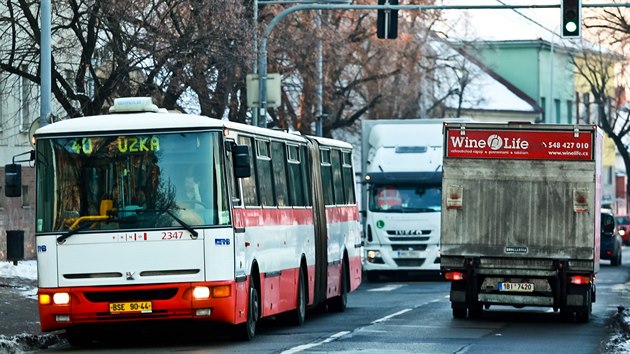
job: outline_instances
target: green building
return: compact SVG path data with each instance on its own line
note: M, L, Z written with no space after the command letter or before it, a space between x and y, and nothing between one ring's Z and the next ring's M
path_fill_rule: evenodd
M466 53L476 58L486 66L533 99L543 109L543 113L537 122L546 123L575 123L579 103L576 97L574 68L570 55L575 49L556 43L540 39L534 40L475 41L464 46Z

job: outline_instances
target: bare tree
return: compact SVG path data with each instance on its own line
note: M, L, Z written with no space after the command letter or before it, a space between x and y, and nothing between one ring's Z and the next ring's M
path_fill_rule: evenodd
M421 98L429 92L426 88L432 84L429 71L433 63L424 59L430 51L427 45L431 27L439 17L439 13L430 11L416 12L399 12L399 37L395 40L376 39L376 11L322 11L321 28L315 28L316 11L306 11L289 15L272 31L269 42L270 54L269 71L283 74L283 93L282 108L270 111L276 125L293 127L304 133L312 133L312 123L317 120L316 40L321 38L323 47L323 111L327 115L323 126L323 135L330 136L332 130L350 127L360 118L367 117L372 119L389 118L414 118L422 115ZM267 6L263 12L263 22L268 21L281 10L280 6ZM362 0L355 3L373 3ZM433 1L420 1L427 4Z
M165 1L161 0L124 2L109 0L65 0L53 3L53 36L52 95L66 116L73 117L100 113L117 96L152 95L162 107L200 113L215 117L224 117L226 108L232 120L245 120L244 77L251 53L252 24L248 17L246 4L238 2L204 2L196 0ZM11 39L8 49L0 52L0 68L12 76L22 77L39 84L41 80L39 65L39 45L41 36L39 26L40 2L31 0L10 0L1 6L0 33L2 40Z
M624 80L623 74L627 68L627 59L617 53L626 53L630 46L630 14L625 8L602 8L585 18L585 26L596 40L596 47L586 47L573 58L574 66L579 75L586 81L587 89L593 99L597 114L597 123L613 141L625 165L626 175L630 177L630 155L628 151L630 128L630 112L628 104L623 96ZM626 189L630 196L630 179L628 179Z

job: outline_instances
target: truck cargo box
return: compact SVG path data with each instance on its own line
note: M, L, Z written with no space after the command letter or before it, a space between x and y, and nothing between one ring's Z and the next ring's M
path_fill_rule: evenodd
M441 269L444 274L451 274L458 269L468 273L470 292L467 308L496 303L519 305L549 306L567 310L566 290L565 277L574 274L592 276L599 268L599 255L601 191L601 158L602 132L594 125L486 124L482 123L444 123L443 187L441 230ZM498 282L531 284L533 291L507 291Z

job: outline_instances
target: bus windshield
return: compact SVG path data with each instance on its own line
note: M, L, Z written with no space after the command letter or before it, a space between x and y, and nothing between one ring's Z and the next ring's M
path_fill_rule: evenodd
M42 138L37 141L37 213L37 232L56 232L70 230L111 230L226 225L231 224L220 132L205 132L187 133L179 132L168 134L147 134Z
M413 213L424 212L439 212L441 209L441 185L413 185L409 184L401 185L387 184L389 185L373 185L370 190L369 199L369 210L373 212Z

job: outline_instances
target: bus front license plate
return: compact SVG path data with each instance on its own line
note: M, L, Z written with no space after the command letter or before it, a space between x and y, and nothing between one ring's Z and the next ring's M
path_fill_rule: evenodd
M499 289L500 291L511 292L533 292L534 290L534 284L532 283L521 283L505 282L501 282L497 285L499 285Z
M110 313L128 313L132 312L147 313L152 313L152 302L125 302L123 303L110 303L109 305Z

